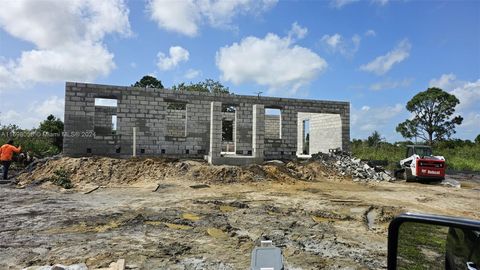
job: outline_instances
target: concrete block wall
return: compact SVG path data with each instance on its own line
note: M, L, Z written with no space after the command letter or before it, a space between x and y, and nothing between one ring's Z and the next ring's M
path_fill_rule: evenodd
M252 134L252 140L253 156L257 158L264 158L265 154L265 145L264 141L265 129L265 110L264 105L260 104L254 104L253 106L252 123L253 127Z
M187 119L187 110L180 110L167 108L166 113L166 136L175 137L186 137Z
M236 123L237 127L236 136L236 154L241 155L251 155L253 150L252 149L252 116L253 112L251 104L244 103L240 103L237 107L236 114Z
M298 133L297 145L298 145L297 153L301 154L303 147L303 135L304 137L303 124L303 120L309 120L310 141L309 142L309 153L314 154L320 152L328 153L328 149L342 148L342 123L340 115L336 114L328 114L306 113L298 112L298 123L297 127Z
M236 113L234 112L222 112L222 121L231 121L232 123L232 141L229 141L223 140L223 135L222 136L222 151L225 152L235 152L236 131ZM223 133L223 129L222 131L222 133ZM223 124L222 127L223 128Z
M64 154L71 156L100 155L127 157L132 156L133 144L133 127L136 127L136 156L163 156L193 158L200 158L209 153L211 142L211 116L212 102L235 105L236 154L250 156L253 152L253 108L256 104L263 105L263 113L266 108L275 107L280 109L282 118L281 124L282 138L272 140L264 137L264 151L266 159L293 159L297 150L297 112L339 114L341 121L341 145L343 150L349 150L350 131L349 122L349 103L345 102L279 98L193 92L182 92L165 89L141 88L67 82L65 96L65 123ZM117 133L110 135L95 134L95 122L107 120L96 119L96 112L102 111L94 103L95 98L110 98L117 99ZM167 133L167 124L170 120L167 109L168 103L174 101L186 103L186 136L172 136ZM218 117L221 125L222 113Z
M108 136L114 134L113 129L112 120L112 116L117 114L116 113L116 107L102 106L95 106L94 123L94 132L99 135L106 135Z
M265 138L272 139L279 139L281 138L280 129L281 124L280 122L281 120L280 115L265 115Z

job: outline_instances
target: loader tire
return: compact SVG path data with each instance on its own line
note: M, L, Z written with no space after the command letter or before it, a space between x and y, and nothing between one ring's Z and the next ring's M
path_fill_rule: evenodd
M404 178L406 181L407 182L413 182L415 179L415 177L413 177L411 169L407 168L406 168L404 172Z
M403 179L404 175L404 173L405 169L401 168L401 169L394 170L394 175L395 179Z

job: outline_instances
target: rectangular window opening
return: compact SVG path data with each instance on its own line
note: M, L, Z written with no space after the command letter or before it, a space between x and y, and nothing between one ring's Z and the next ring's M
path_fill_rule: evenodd
M95 98L95 106L115 107L117 107L117 99L105 98Z
M329 153L330 149L342 148L342 123L340 114L323 113L313 112L297 112L297 155L302 156L315 154L320 152L325 153Z
M236 106L232 104L222 104L222 110L221 108L222 114L222 153L230 153L234 154L236 150L235 151L236 129Z
M111 118L112 130L112 134L116 134L117 128L117 115L112 115Z
M310 153L310 131L310 121L311 120L307 119L303 121L303 129L302 127L303 132L302 136L303 140L303 148L302 153L305 155L309 155Z
M94 124L94 130L97 135L103 136L107 136L118 133L117 132L118 127L117 122L117 99L107 98L95 98Z
M172 102L167 102L166 119L166 136L175 137L187 137L187 104L184 102L170 101Z
M233 113L236 111L236 106L231 104L222 104L222 112Z
M277 108L266 108L265 111L265 138L268 139L281 139L282 137L282 119L281 110Z

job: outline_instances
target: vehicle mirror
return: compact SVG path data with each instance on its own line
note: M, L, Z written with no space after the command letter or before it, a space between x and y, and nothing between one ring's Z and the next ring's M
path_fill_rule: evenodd
M457 269L480 270L480 221L441 216L406 213L397 217L390 223L388 237L388 270L403 269L445 269L452 270Z

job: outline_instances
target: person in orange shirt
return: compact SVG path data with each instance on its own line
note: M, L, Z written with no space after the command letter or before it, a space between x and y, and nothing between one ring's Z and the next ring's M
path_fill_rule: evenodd
M13 146L13 140L9 140L8 142L0 147L0 160L3 166L3 179L6 180L8 179L8 170L10 166L12 161L13 153L19 153L21 150L21 146L17 147Z

